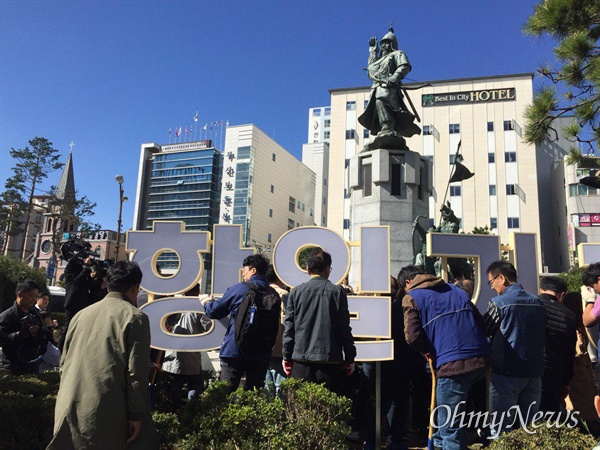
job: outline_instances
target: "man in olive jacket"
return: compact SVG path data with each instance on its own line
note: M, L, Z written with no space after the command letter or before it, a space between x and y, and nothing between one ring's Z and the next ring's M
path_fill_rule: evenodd
M67 334L61 361L61 379L55 410L54 436L47 449L145 449L158 449L158 444L150 413L150 404L147 390L150 364L150 331L148 317L134 306L142 277L141 271L136 263L120 260L110 268L107 281L109 293L104 299L84 309L73 318Z
M283 349L283 366L287 375L308 381L322 383L333 392L339 393L342 387L344 371L347 375L353 374L356 351L351 331L347 297L342 288L331 283L328 279L331 272L331 255L318 248L311 253L307 262L307 269L311 279L307 282L295 287L288 297L284 322Z

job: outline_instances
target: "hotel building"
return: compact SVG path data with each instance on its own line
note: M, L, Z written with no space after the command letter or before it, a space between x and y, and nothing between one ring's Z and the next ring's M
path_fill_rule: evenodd
M501 242L507 244L509 231L537 233L540 266L552 271L556 265L556 244L559 237L557 229L542 219L552 208L551 186L552 166L555 161L563 158L569 147L561 136L557 142L535 145L524 142L523 135L525 109L533 100L533 73L434 81L416 84L408 82L404 85L420 121L423 132L406 140L408 147L433 161L433 191L429 201L429 225L439 225L441 204L449 200L452 208L461 221L460 230L469 233L476 227L488 226L493 234L501 235ZM350 197L348 170L350 158L358 153L371 138L368 131L359 124L357 118L364 112L370 96L370 87L330 89L331 102L330 106L310 109L309 116L318 110L316 117L310 116L308 133L311 144L316 138L325 141L325 117L327 117L329 152L327 226L343 235L348 240L356 240L351 225L352 208ZM470 179L448 185L459 143L464 165L476 175ZM321 127L318 136L314 131L316 122Z

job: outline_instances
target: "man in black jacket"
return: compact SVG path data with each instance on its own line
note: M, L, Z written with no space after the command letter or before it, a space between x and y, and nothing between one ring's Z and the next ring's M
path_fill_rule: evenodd
M34 308L39 290L39 286L33 280L25 280L17 285L16 292L16 301L12 306L0 314L0 344L2 348L0 355L0 369L4 369L16 374L21 374L27 372L36 372L41 360L41 356L46 350L47 344L51 338L51 333L43 326L43 322L36 307Z
M331 272L331 255L318 247L310 255L307 262L307 272L312 277L309 281L293 288L287 302L284 323L283 348L283 367L288 376L318 383L322 383L333 392L340 393L343 382L343 373L349 376L354 372L354 362L356 351L351 331L347 297L342 288L331 283L328 279Z
M65 324L58 343L58 347L62 353L65 338L67 333L70 322L77 313L92 303L91 290L94 283L92 268L94 258L90 255L82 261L77 257L71 258L67 264L64 274L65 276L65 298L64 302L65 314Z
M548 318L545 335L544 364L544 374L542 380L542 391L540 411L547 412L561 412L561 404L568 393L568 386L573 374L573 366L575 353L576 335L576 319L574 314L562 304L562 300L568 289L565 281L555 276L542 277L540 284L540 293L539 297L543 302Z

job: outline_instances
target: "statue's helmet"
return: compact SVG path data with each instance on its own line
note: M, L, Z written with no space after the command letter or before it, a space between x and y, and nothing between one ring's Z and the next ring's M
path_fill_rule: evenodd
M390 27L388 33L381 39L381 43L382 43L386 41L390 42L393 49L396 50L398 49L398 44L397 39L394 33L394 31L392 27Z

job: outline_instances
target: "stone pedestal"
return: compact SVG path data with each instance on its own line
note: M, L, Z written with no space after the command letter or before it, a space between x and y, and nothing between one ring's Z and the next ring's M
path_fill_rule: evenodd
M351 195L350 223L351 227L350 240L357 241L360 237L360 226L390 226L391 275L396 277L401 267L413 263L413 249L415 245L419 250L423 247L417 236L413 245L412 222L419 215L429 218L429 196L432 189L432 166L431 161L415 152L407 149L401 150L376 149L355 155L350 161L349 180ZM359 279L360 267L359 248L352 246L352 258L353 264L350 274L350 283L356 283Z

